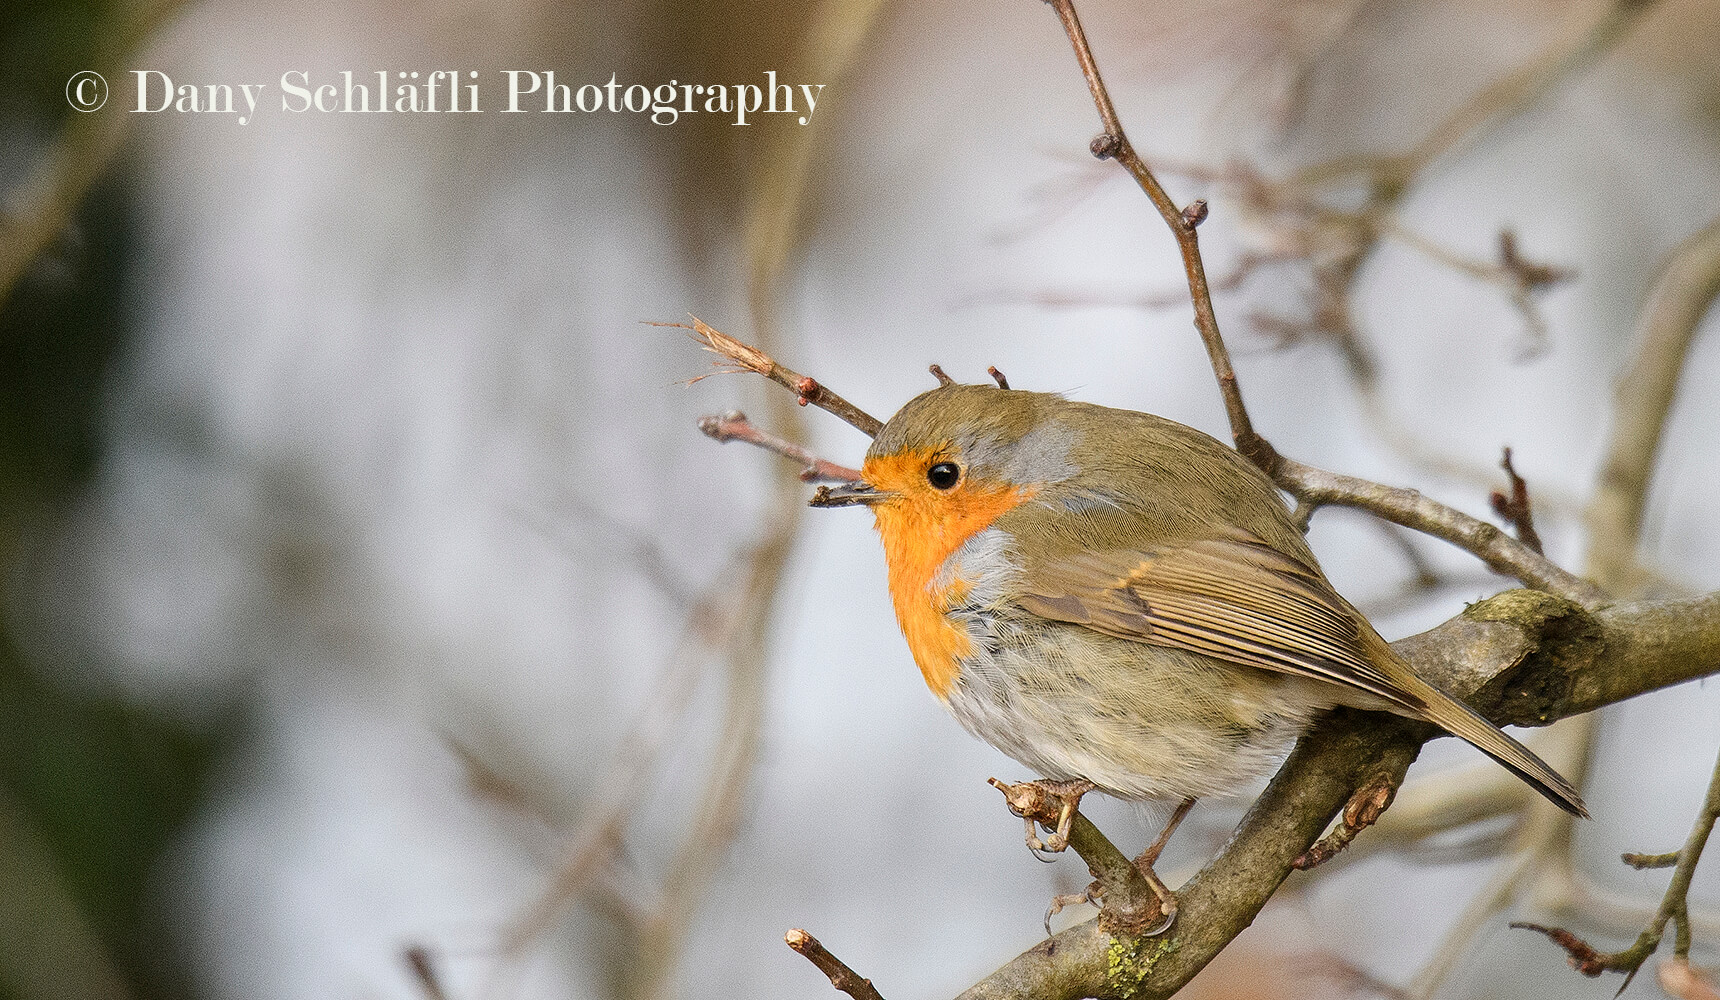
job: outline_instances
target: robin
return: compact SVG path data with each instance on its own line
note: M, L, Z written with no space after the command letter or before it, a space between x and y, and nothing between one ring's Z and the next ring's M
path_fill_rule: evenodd
M819 490L813 506L868 506L883 544L895 613L915 661L931 691L966 729L1040 775L1067 802L1095 789L1124 800L1183 800L1172 827L1197 797L1226 793L1268 772L1316 715L1337 705L1384 711L1431 722L1478 747L1564 810L1587 816L1577 789L1523 745L1421 677L1328 582L1274 483L1238 453L1198 430L1154 415L1067 400L1055 394L951 383L916 396L884 425L867 452L860 481ZM1066 847L1072 805L1045 847ZM1175 900L1150 872L1143 864L1169 919Z

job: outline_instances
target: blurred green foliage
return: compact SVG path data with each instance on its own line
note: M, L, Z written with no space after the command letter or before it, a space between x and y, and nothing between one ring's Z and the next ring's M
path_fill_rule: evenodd
M20 123L49 126L70 111L64 96L65 82L74 71L99 68L90 63L107 50L105 31L117 4L90 0L10 0L0 6L0 122L10 127Z
M109 996L178 997L194 995L171 915L163 910L163 859L201 802L226 729L204 731L104 692L62 684L53 650L25 655L11 633L20 602L39 609L40 597L19 590L28 576L14 571L26 538L38 538L61 522L92 478L101 454L103 398L126 341L134 227L122 168L94 189L54 245L33 263L0 308L0 572L5 580L0 617L0 931L12 940L0 942L0 1000L79 995L98 986ZM70 112L62 90L69 74L94 64L113 45L102 33L114 14L113 5L82 0L13 0L0 6L0 137L0 195L17 183Z

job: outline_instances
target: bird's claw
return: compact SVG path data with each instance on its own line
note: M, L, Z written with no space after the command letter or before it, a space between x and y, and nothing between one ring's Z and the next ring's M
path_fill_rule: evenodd
M1178 912L1178 908L1174 894L1167 893L1166 897L1160 899L1161 920L1141 933L1143 937L1154 937L1164 933L1170 929L1174 923Z
M1101 905L1102 887L1096 880L1080 893L1054 895L1044 917L1044 926L1047 937L1051 937L1051 918L1067 906L1086 904Z
M1068 848L1073 824L1081 798L1096 787L1091 782L1079 779L1057 781L1044 779L1010 785L993 778L989 782L1005 794L1009 808L1025 819L1025 843L1037 858L1040 852L1060 853ZM1043 839L1037 833L1041 826L1051 832Z

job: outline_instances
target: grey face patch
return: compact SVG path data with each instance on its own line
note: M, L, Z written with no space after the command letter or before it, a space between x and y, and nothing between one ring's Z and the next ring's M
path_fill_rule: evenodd
M1077 469L1068 459L1079 432L1069 426L1042 421L1038 426L1011 442L1001 442L995 437L980 437L960 442L962 452L972 466L987 477L1019 484L1046 484L1062 482L1076 476Z

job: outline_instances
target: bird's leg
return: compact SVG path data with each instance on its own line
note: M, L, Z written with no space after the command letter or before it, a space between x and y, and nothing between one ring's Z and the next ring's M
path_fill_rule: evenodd
M1176 897L1157 876L1153 867L1171 837L1196 802L1195 797L1189 797L1181 802L1157 838L1133 861L1136 867L1144 877L1157 898L1162 916L1160 923L1146 932L1147 937L1166 931L1174 921L1178 909Z
M1183 800L1175 810L1167 823L1153 843L1134 859L1135 865L1144 871L1151 870L1171 837L1197 801L1196 797L1190 797Z

